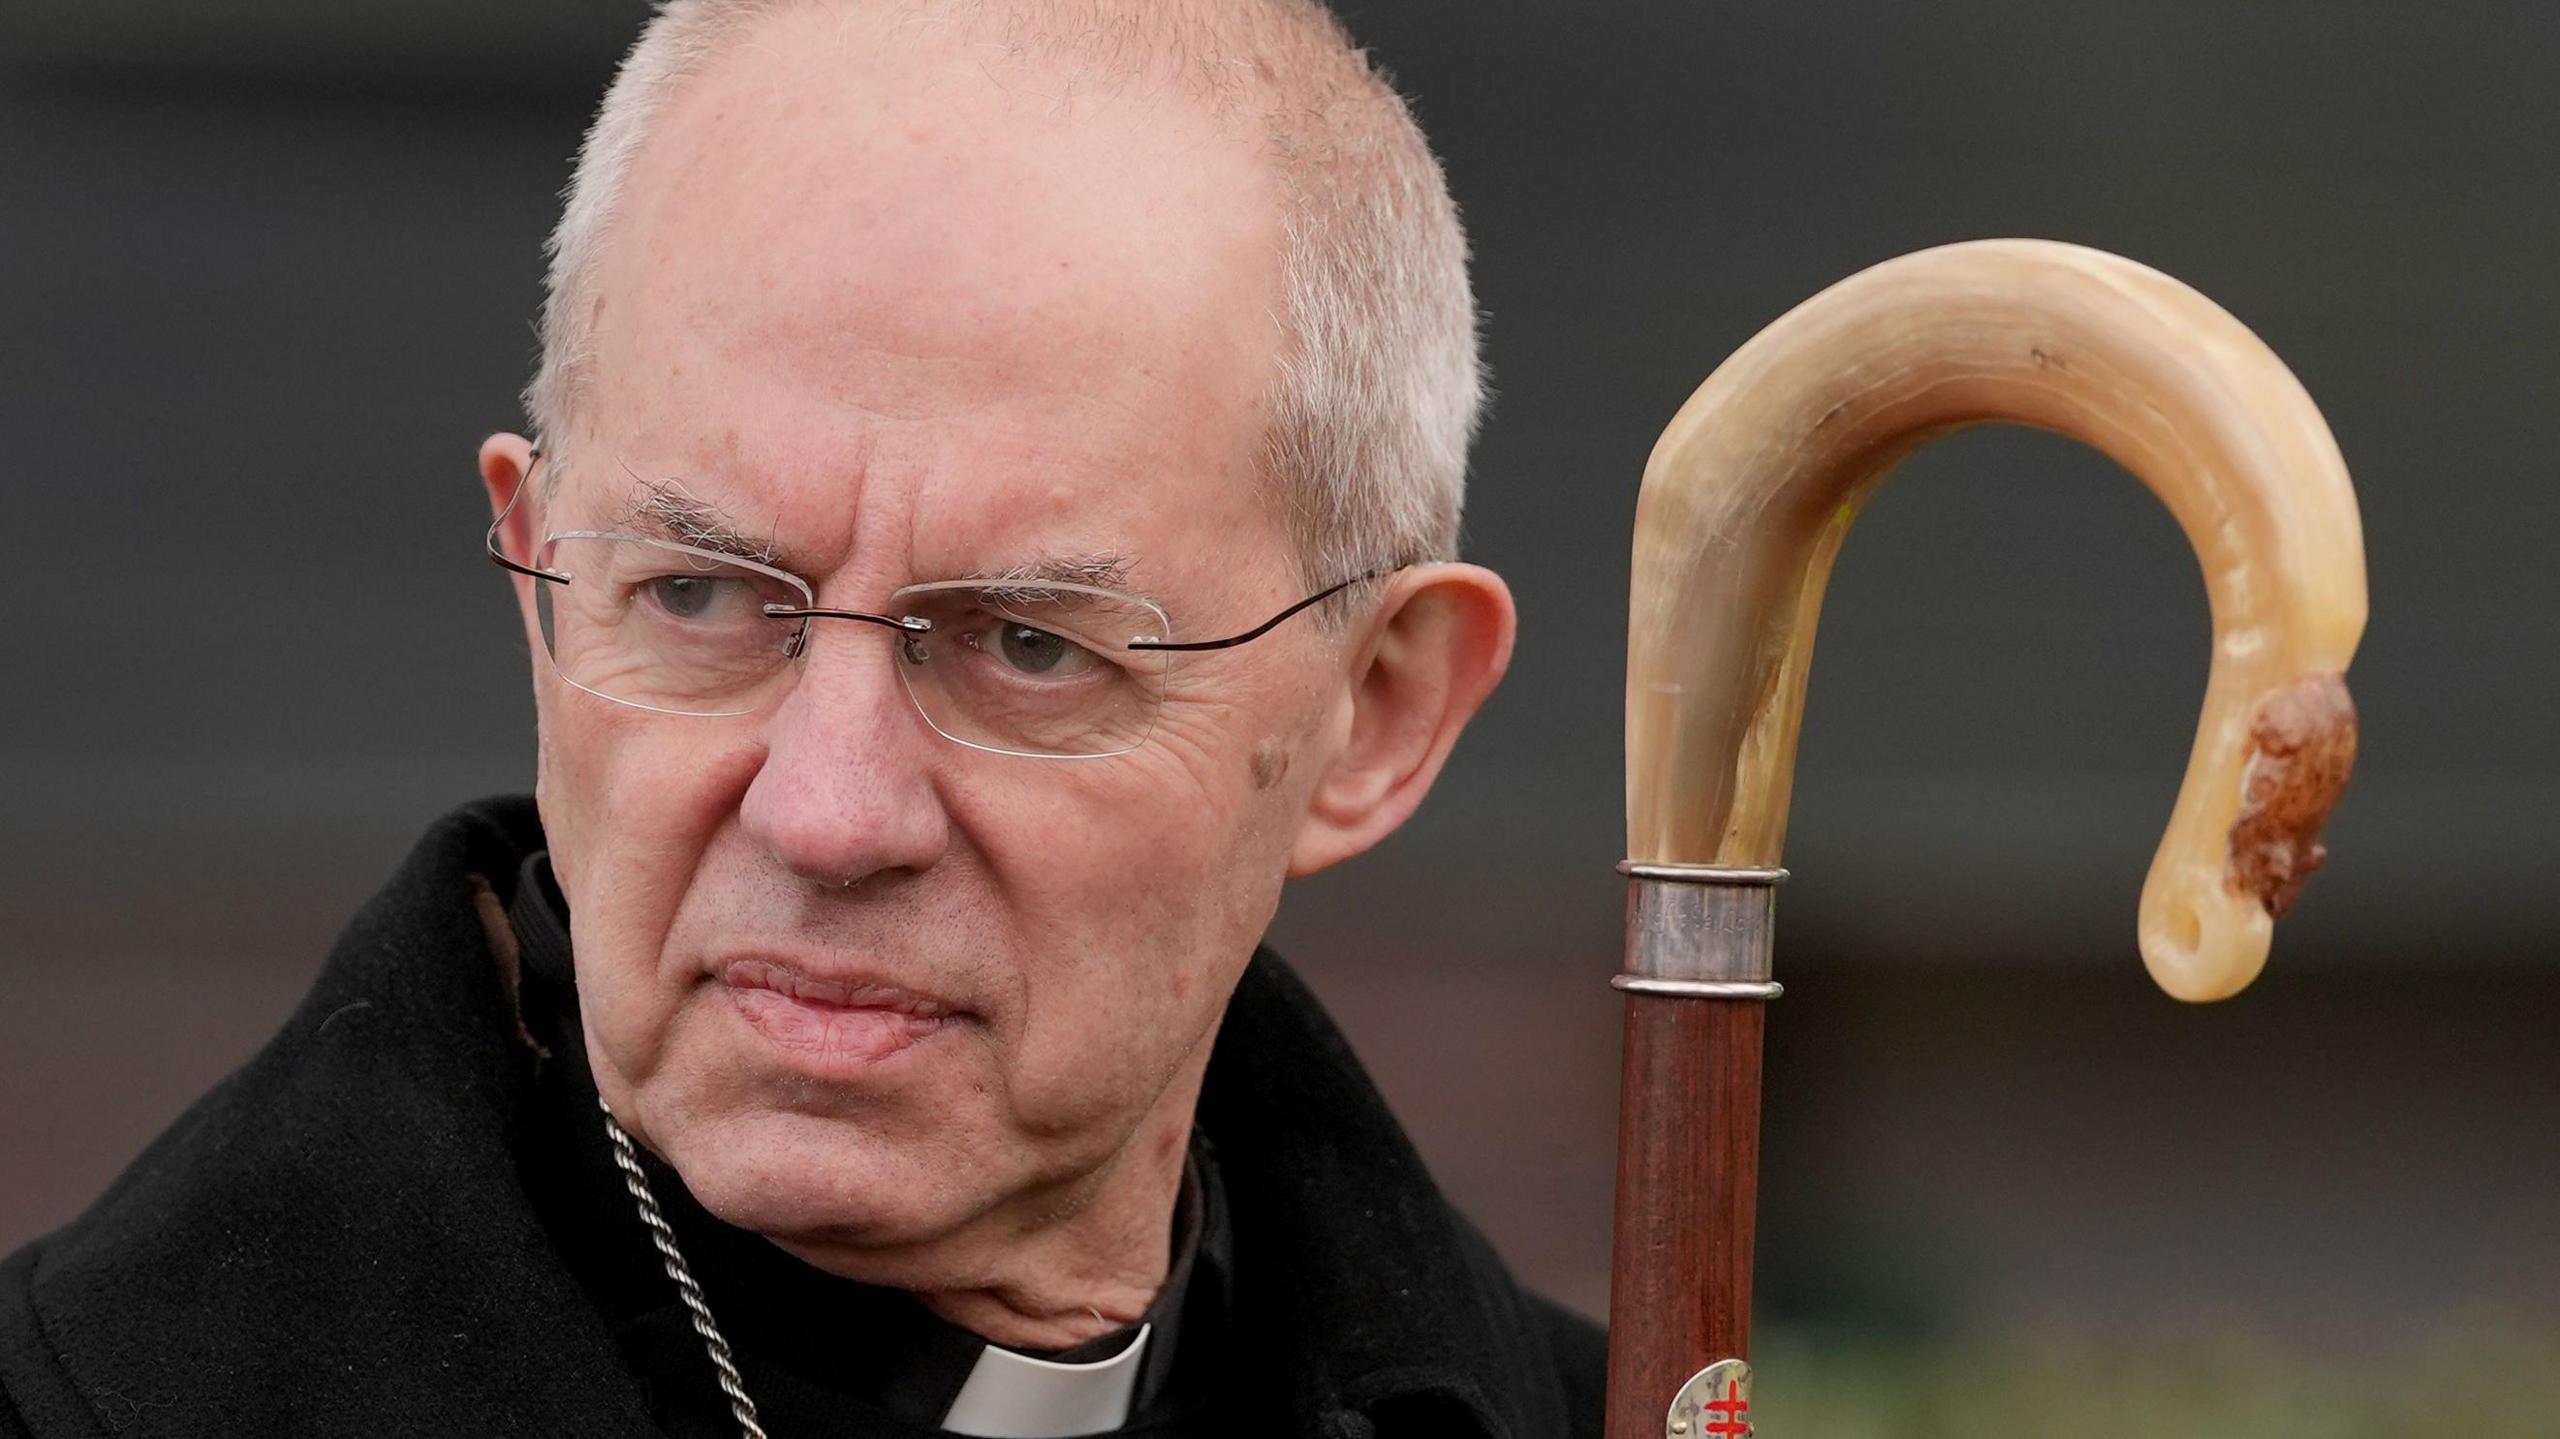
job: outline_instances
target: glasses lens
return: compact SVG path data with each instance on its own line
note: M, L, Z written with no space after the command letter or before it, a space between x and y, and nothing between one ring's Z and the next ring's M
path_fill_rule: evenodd
M909 586L892 597L892 612L931 621L930 632L900 638L901 671L920 712L944 736L979 748L1024 755L1091 757L1123 753L1143 743L1162 700L1167 663L1163 652L1128 650L1130 642L1167 636L1167 619L1153 603L1131 596L1075 584L1034 582L991 584L980 579Z
M639 538L568 535L547 540L538 566L568 575L568 583L537 583L543 635L558 672L572 684L608 699L650 710L691 715L738 714L758 708L785 680L806 620L776 620L761 613L764 605L806 606L810 596L786 579L691 548Z

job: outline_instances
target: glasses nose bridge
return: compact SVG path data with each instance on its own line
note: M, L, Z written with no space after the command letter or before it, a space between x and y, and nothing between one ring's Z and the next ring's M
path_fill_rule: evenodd
M777 621L798 621L787 651L796 659L810 643L818 620L841 620L882 627L894 632L902 643L929 633L933 625L921 618L807 605L766 604L763 613Z
M902 670L908 662L904 647L931 632L929 623L909 617L815 606L767 606L767 613L779 620L796 624L787 654L795 672L779 703L790 706L815 683L830 712L854 698L843 689L847 685L876 688L889 694L862 693L854 709L869 710L884 703L915 718L923 718ZM852 631L845 638L867 641L874 637L887 644L887 663L867 653L868 643L845 648L842 672L833 663L821 670L816 661L820 634L831 627Z

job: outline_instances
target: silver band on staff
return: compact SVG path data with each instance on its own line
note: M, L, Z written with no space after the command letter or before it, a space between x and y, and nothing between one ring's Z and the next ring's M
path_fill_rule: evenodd
M1754 999L1766 1000L1778 998L1784 994L1783 986L1774 981L1749 982L1729 981L1696 981L1646 978L1622 973L1611 977L1610 986L1622 992L1658 995L1680 998Z
M1616 865L1617 872L1632 878L1682 883L1774 886L1785 882L1791 872L1781 867L1720 866L1652 863L1627 860Z
M1784 992L1772 978L1772 945L1776 888L1789 876L1784 868L1645 863L1631 860L1616 866L1629 880L1626 957L1623 972L1610 980L1623 993L1690 999L1771 1001Z

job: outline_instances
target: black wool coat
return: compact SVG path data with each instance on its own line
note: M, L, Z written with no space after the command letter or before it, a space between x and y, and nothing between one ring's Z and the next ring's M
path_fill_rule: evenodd
M640 1382L548 1241L518 1177L529 1087L508 986L474 905L474 876L508 876L543 842L530 801L504 798L468 806L438 822L337 943L313 989L277 1036L159 1137L81 1218L0 1262L0 1436L266 1435L645 1436L654 1433ZM1478 1232L1442 1196L1342 1037L1295 975L1264 951L1240 981L1209 1066L1197 1121L1219 1152L1233 1230L1231 1398L1197 1433L1338 1439L1537 1439L1599 1435L1604 1347L1598 1327L1519 1287Z

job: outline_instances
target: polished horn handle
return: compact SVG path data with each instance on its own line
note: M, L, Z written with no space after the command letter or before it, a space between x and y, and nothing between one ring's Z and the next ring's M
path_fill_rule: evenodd
M2185 285L2121 258L2067 245L2013 239L1946 246L1886 262L1829 288L1770 325L1710 375L1666 429L1647 464L1635 531L1627 690L1628 918L1621 1098L1606 1429L1609 1439L1746 1439L1753 1431L1749 1346L1764 1012L1780 992L1771 963L1775 891L1820 596L1847 530L1882 476L1923 442L1977 422L2014 421L2081 439L2119 460L2168 506L2199 556L2211 600L2213 663L2188 771L2140 901L2138 943L2154 979L2182 1000L2220 999L2246 985L2264 964L2273 925L2323 858L2316 836L2352 767L2357 721L2343 679L2366 615L2359 514L2333 438L2299 383L2250 331Z
M2186 775L2145 885L2136 930L2151 975L2179 999L2214 1000L2242 989L2263 966L2273 926L2324 856L2316 837L2352 766L2357 721L2342 678L2367 616L2360 524L2355 498L2331 433L2298 381L2251 331L2190 287L2121 257L2051 241L1997 240L1948 245L1885 262L1832 286L1774 322L1719 367L1680 410L1655 447L1645 473L1635 530L1626 715L1628 858L1637 863L1777 867L1818 607L1837 550L1863 503L1893 465L1927 440L1979 422L2012 421L2080 439L2118 460L2169 507L2200 559L2212 606L2212 667Z

